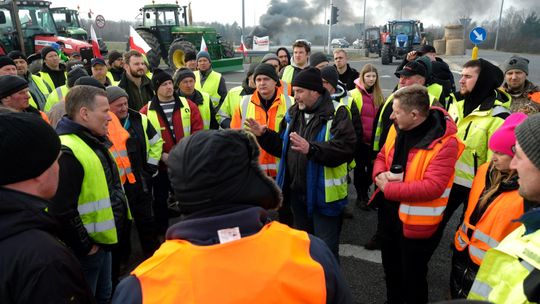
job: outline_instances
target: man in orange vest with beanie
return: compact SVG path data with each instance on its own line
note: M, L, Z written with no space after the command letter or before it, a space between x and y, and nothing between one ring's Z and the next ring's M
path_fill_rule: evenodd
M442 219L454 177L454 166L463 146L456 137L457 127L443 108L430 107L429 96L426 88L417 84L395 91L391 117L395 124L390 129L384 145L374 163L373 176L378 189L374 199L379 200L378 204L383 221L381 227L381 253L386 282L388 303L428 303L428 287L426 279L429 261L440 240L439 224Z
M259 150L255 138L245 131L233 130L207 130L182 139L169 155L168 164L171 183L185 218L167 231L167 240L155 254L136 268L117 288L112 303L225 303L352 303L350 291L331 252L320 239L277 222L270 221L267 210L276 209L282 204L282 194L274 181L265 175L258 165Z

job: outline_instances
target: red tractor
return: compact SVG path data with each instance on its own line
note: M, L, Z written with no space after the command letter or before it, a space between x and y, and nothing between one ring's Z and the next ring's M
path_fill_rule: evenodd
M40 59L40 52L42 48L53 45L55 43L62 45L64 54L69 55L74 52L79 52L85 63L89 64L93 56L93 52L91 44L78 40L59 36L51 13L49 9L51 2L47 1L32 1L9 0L0 2L0 54L6 54L12 50L22 50L29 58L29 63L35 59Z

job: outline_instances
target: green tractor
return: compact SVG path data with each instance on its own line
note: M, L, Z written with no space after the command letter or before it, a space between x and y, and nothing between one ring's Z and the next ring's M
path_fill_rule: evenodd
M219 72L235 71L243 69L243 57L234 57L234 51L231 44L222 41L220 36L214 28L188 25L187 10L186 6L181 7L177 4L153 4L147 5L140 9L142 17L142 23L137 26L136 31L146 42L152 48L146 55L151 68L158 67L162 59L173 69L179 68L185 66L184 57L186 53L190 51L197 52L200 48L201 42L203 36L207 46L212 62L213 69Z
M67 7L57 7L55 8L49 8L52 14L55 21L56 27L59 34L63 36L79 40L91 42L88 37L88 33L82 27L79 18L79 14L78 10L66 8ZM104 55L108 53L108 49L106 45L101 38L98 38L98 42L101 54ZM89 14L89 20L92 16Z

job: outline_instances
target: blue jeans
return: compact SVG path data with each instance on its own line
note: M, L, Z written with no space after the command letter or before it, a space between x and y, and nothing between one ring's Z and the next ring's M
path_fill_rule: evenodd
M339 262L339 245L342 222L342 215L336 216L329 216L321 214L316 211L310 217L307 212L306 196L291 191L290 196L290 200L294 221L294 228L305 231L316 236L324 241Z
M79 258L85 277L95 296L97 303L102 304L109 303L112 295L112 287L111 268L112 262L111 253L100 248L94 255L82 257Z

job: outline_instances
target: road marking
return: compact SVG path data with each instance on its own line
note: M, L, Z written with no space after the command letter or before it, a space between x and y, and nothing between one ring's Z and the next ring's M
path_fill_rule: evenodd
M389 75L381 75L380 78L390 78L393 76Z
M347 257L352 257L356 258L375 263L382 264L381 252L378 250L366 250L364 247L355 245L347 244L340 244L339 248L339 252L340 256Z
M243 83L241 82L236 82L226 81L227 84L237 85L241 85Z

